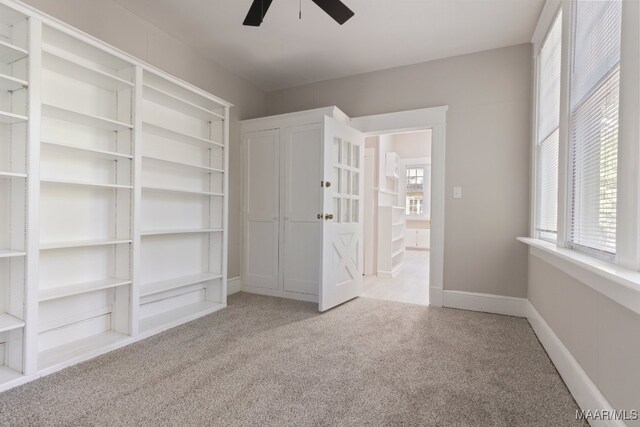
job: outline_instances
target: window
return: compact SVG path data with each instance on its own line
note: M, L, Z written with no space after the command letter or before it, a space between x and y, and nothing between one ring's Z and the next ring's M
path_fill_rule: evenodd
M425 167L408 167L406 171L406 215L420 216L424 216L424 197Z
M537 77L538 81L537 102L536 163L536 206L535 225L538 237L547 240L557 241L558 163L559 133L561 50L562 20L560 14L554 21L540 50L538 57L539 65Z
M611 255L616 253L616 240L618 135L621 28L621 18L622 2L616 1L573 2L570 67L569 128L569 171L568 241L571 247L590 250Z

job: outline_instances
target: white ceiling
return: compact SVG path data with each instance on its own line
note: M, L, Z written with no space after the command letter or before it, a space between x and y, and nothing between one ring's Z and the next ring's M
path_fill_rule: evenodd
M261 27L246 27L241 24L253 0L115 0L121 5L205 54L223 66L267 91L436 59L529 42L545 0L342 0L356 15L341 27L310 0L302 0L302 20L298 20L299 0L274 0Z

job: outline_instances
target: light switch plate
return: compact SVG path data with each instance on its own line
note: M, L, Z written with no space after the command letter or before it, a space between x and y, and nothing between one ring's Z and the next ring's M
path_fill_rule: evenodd
M458 186L457 186L453 188L453 198L456 199L461 199L462 197L462 187Z

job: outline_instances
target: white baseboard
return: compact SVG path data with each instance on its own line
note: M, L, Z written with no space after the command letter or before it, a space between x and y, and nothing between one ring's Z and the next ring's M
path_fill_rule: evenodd
M527 300L526 304L527 310L527 318L534 331L580 408L586 410L615 411L610 404L559 338L531 303ZM617 420L589 420L591 426L625 427L625 422Z
M307 302L318 303L319 299L318 295L311 295L272 289L253 287L247 286L243 286L242 289L243 292L261 295L295 300Z
M229 278L227 281L227 295L231 295L240 292L242 289L242 281L240 276L238 276L233 278Z
M404 263L399 264L401 265L396 266L396 268L391 271L383 271L379 270L377 273L377 277L387 279L392 279L397 277L399 273L403 271L404 267Z
M443 305L444 307L461 309L521 317L527 317L527 299L521 298L469 292L444 290L443 293Z

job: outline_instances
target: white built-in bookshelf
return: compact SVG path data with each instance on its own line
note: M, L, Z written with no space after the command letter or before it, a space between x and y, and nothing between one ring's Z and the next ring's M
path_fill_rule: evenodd
M378 206L378 240L379 238L378 252L377 273L379 277L393 278L404 268L405 238L405 229L406 225L405 216L405 208L397 206Z
M27 182L29 106L28 100L29 86L29 43L28 16L0 4L0 205L0 383L13 381L19 378L24 370L25 316L26 270L27 222Z
M97 40L12 0L0 1L0 391L220 309L226 306L228 116L231 104L149 66Z
M194 316L211 312L221 307L225 300L223 283L225 182L224 108L219 103L194 93L150 71L144 71L143 76L141 175L141 214L140 333L150 333Z

